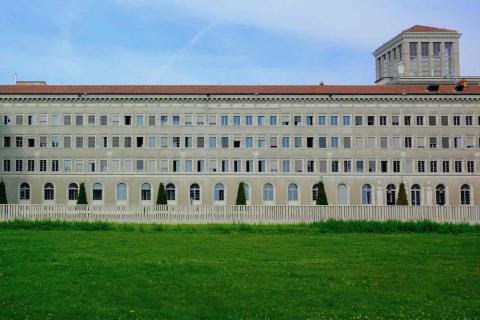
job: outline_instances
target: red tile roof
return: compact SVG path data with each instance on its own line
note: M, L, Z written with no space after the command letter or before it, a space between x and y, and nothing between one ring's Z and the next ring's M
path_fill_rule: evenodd
M455 30L440 28L433 27L420 25L415 25L410 28L403 31L406 32L458 32Z
M0 85L0 95L11 94L43 94L76 95L81 94L104 95L216 95L279 95L283 94L298 95L325 95L329 94L348 95L387 95L410 94L426 94L430 95L439 94L471 94L480 95L480 85L470 85L461 92L456 92L453 85L440 85L438 92L429 92L426 85Z

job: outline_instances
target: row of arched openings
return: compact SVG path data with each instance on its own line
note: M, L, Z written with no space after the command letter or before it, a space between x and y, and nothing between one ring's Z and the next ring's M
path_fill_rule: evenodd
M410 189L410 199L411 205L418 206L422 204L422 199L421 186L418 184L413 184ZM438 184L435 189L435 204L441 206L446 205L447 197L446 188L444 184ZM361 204L366 205L373 204L373 193L371 184L364 184L361 189ZM275 201L275 192L273 184L265 183L262 189L262 198L264 202L269 203ZM471 187L467 184L463 184L460 189L460 205L471 205ZM397 197L397 186L389 183L386 187L386 205L395 205ZM128 189L126 183L119 183L116 187L116 199L119 203L128 201ZM337 204L348 204L348 188L344 183L337 186ZM299 200L299 189L297 184L291 182L287 189L287 200L290 202L295 202ZM225 187L221 182L214 185L214 201L219 202L225 201L226 197L226 192ZM194 183L189 186L189 195L190 201L201 202L201 190L199 184ZM142 183L140 191L140 195L141 201L152 201L152 186L148 183ZM99 182L92 185L92 201L103 201L104 195L103 186ZM43 188L43 199L47 201L51 201L55 200L55 186L51 183L46 183ZM31 200L31 189L29 183L22 183L19 187L19 196L20 200ZM75 201L78 199L79 187L77 183L69 183L67 193L68 201ZM176 201L176 186L172 183L168 183L165 188L167 201ZM312 187L312 200L316 201L318 194L318 183ZM248 201L250 197L250 188L248 184L244 184L245 188L245 193Z

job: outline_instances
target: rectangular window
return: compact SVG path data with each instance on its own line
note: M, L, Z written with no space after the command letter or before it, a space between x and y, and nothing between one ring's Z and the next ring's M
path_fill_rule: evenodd
M193 146L193 141L192 137L187 137L189 136L185 137L184 138L185 148L192 148Z
M209 137L209 148L216 148L216 137Z
M326 124L326 117L324 115L320 115L319 117L318 115L318 125L323 126Z
M282 172L290 172L290 160L284 159L286 160L282 160Z
M246 160L245 163L245 171L248 172L253 172L253 160Z
M253 125L253 117L251 115L247 115L246 117L245 115L245 125L249 126Z
M19 136L17 136L16 139L16 147L19 148L23 147L23 137Z
M246 137L245 140L245 148L253 148L253 137Z
M380 167L382 173L384 173L388 172L388 161L384 160L382 160L381 162L380 160L381 167L381 169Z
M156 148L156 136L149 136L148 139L148 147L151 148Z
M47 170L47 160L40 160L40 171L42 172L46 172Z
M184 125L187 126L192 126L192 115L190 114L185 114L184 119Z
M319 163L319 172L322 173L326 173L327 171L327 161L325 160L320 160Z
M71 172L72 170L72 161L70 160L64 160L64 164L63 169L64 172Z
M202 114L197 114L196 116L197 126L204 126L205 122L205 116Z
M51 138L51 146L52 148L56 148L60 147L60 136L56 135L53 135Z
M471 173L475 172L475 162L472 160L468 160L467 163L467 172Z
M319 143L319 148L325 148L327 147L327 143L326 139L328 139L324 136L322 136L318 138L319 140L318 139Z
M23 171L23 160L18 159L17 158L16 163L15 171L19 172Z
M299 173L303 171L303 160L298 160L300 159L294 161L295 171Z
M241 125L241 117L238 115L234 115L233 118L233 124L234 126L238 126Z
M436 126L436 121L437 117L435 115L431 115L428 117L429 121L429 126Z
M197 160L197 172L204 172L205 170L205 161L203 160Z
M224 148L229 148L229 137L221 137L221 147Z
M343 146L346 150L347 149L351 148L351 137L343 137Z
M393 172L397 173L400 172L400 161L398 160L394 160L393 163Z
M89 127L90 126L94 126L96 123L96 116L94 115L88 115L87 119Z
M383 137L385 136L381 137L380 138L380 146L383 150L384 149L388 148L388 137Z
M108 161L106 160L100 160L100 172L108 172Z
M78 126L83 126L83 115L76 115L75 118L75 125Z
M76 160L75 165L75 169L77 173L83 172L83 160Z
M294 144L295 148L302 148L302 137L295 137L294 140Z
M418 115L416 118L416 122L417 126L423 126L424 124L424 116Z
M461 122L460 124L460 116L458 115L454 115L453 118L453 125L456 126L460 126Z
M351 160L344 160L344 166L343 170L344 168L343 172L348 173L352 171L351 168Z
M96 137L94 136L89 136L87 139L87 144L88 148L95 148L96 146Z
M404 126L410 126L411 124L411 116L404 116Z
M185 159L184 166L184 171L187 172L192 172L193 170L193 160L187 159L186 161Z
M78 148L82 148L84 147L83 142L83 137L81 136L76 136L75 139L75 147Z
M271 136L270 139L270 148L277 148L277 137L275 136Z
M40 121L39 121L41 126L46 126L48 123L48 115L44 114L40 114ZM82 119L83 121L83 117L82 115Z
M172 120L173 127L174 126L179 126L180 124L180 116L178 115L173 115Z
M441 116L441 125L444 126L448 126L449 124L449 117L447 116Z
M96 171L95 164L96 166L95 160L88 160L87 166L88 170L88 172L94 172Z
M148 125L151 126L155 126L156 124L156 115L148 115Z
M16 120L15 124L18 126L22 126L24 123L24 118L23 114L17 114L15 118Z
M209 172L217 172L217 160L213 159L209 160Z
M450 162L448 161L442 161L442 169L444 173L447 173L451 171L449 169L450 165L449 167Z
M331 138L331 148L338 148L339 146L339 142L338 137L334 137L336 136L332 137Z
M131 148L132 146L132 137L127 136L125 137L124 138L124 147L127 148Z
M275 115L271 115L270 118L270 125L273 126L277 125L277 116Z
M363 124L363 116L359 115L355 116L355 125L358 126L362 126Z
M339 161L337 160L332 160L332 172L339 172Z
M160 118L160 125L165 126L168 124L168 116L166 115L161 115Z
M465 116L465 125L468 126L472 126L473 124L473 116L467 115L469 116Z
M399 121L400 123L399 116L397 115L393 115L391 119L392 119L392 126L399 126Z
M412 137L404 137L404 147L407 148L412 148Z
M233 163L233 172L241 172L241 160L234 160Z
M454 169L456 173L461 173L462 171L462 161L460 160L456 160L454 163Z
M364 171L364 161L362 160L357 160L356 163L356 172L361 173L365 172Z
M368 163L368 171L369 173L373 173L376 172L376 161L374 160L369 160Z
M36 124L36 116L34 115L28 115L27 118L27 123L30 127L31 126Z
M282 125L287 126L289 125L290 116L288 115L283 115L282 118Z
M430 172L432 173L436 173L437 171L437 161L430 161Z
M120 137L116 136L113 136L112 139L112 147L115 148L119 148L120 146Z
M266 171L265 162L265 160L258 160L257 163L257 171L262 173Z
M344 115L343 118L343 125L345 126L349 126L350 124L350 116L346 115Z
M429 137L429 147L432 148L437 148L437 137Z
M374 126L375 124L375 116L368 116L367 119L367 125L370 126Z
M108 119L107 115L100 115L100 125L103 126L107 126L108 124Z
M284 136L283 138L282 136L282 148L289 148L289 138L288 136Z
M265 125L265 116L261 115L260 114L257 118L257 125L259 126L261 126Z
M180 148L180 137L176 136L175 136L173 137L172 138L172 147L175 148Z
M229 122L228 119L228 115L222 115L221 118L221 125L224 126L228 126Z
M149 159L148 162L148 171L151 172L156 172L157 168L156 167L157 161L154 159Z
M200 136L198 137L197 138L197 148L204 148L204 137Z
M29 172L33 172L35 169L35 160L28 160L27 163L27 169Z
M417 161L417 172L422 173L426 172L425 171L425 161L421 160Z
M338 125L338 116L334 115L333 114L330 118L330 125L334 126Z
M387 124L387 116L380 116L379 121L380 125L382 126L386 126Z
M449 148L449 137L442 137L442 148Z
M296 126L298 126L302 125L302 121L301 118L303 118L299 115L294 115L294 125Z
M307 140L307 148L313 148L314 140L314 138L312 137L308 137L306 138Z
M136 162L136 171L139 172L143 172L144 170L144 160L142 159L137 159Z

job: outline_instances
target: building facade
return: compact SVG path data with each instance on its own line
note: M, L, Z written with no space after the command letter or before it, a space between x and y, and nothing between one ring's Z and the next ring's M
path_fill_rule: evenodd
M5 182L9 203L60 204L76 203L80 183L85 183L89 204L153 204L160 184L165 184L169 204L205 204L234 205L239 183L245 182L248 204L306 205L315 203L318 182L323 180L330 204L349 205L393 205L397 197L400 183L405 182L409 202L413 205L479 205L480 199L480 85L449 85L427 86L423 84L347 86L312 85L306 86L70 86L23 83L0 86L0 178Z

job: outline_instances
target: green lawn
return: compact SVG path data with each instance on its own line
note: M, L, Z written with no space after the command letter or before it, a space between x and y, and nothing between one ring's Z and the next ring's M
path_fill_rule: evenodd
M449 234L417 233L338 233L306 234L286 232L257 233L236 231L223 233L218 230L195 230L190 232L171 229L160 231L66 231L0 230L0 319L150 319L159 318L208 319L276 319L387 318L472 319L480 317L480 233Z

